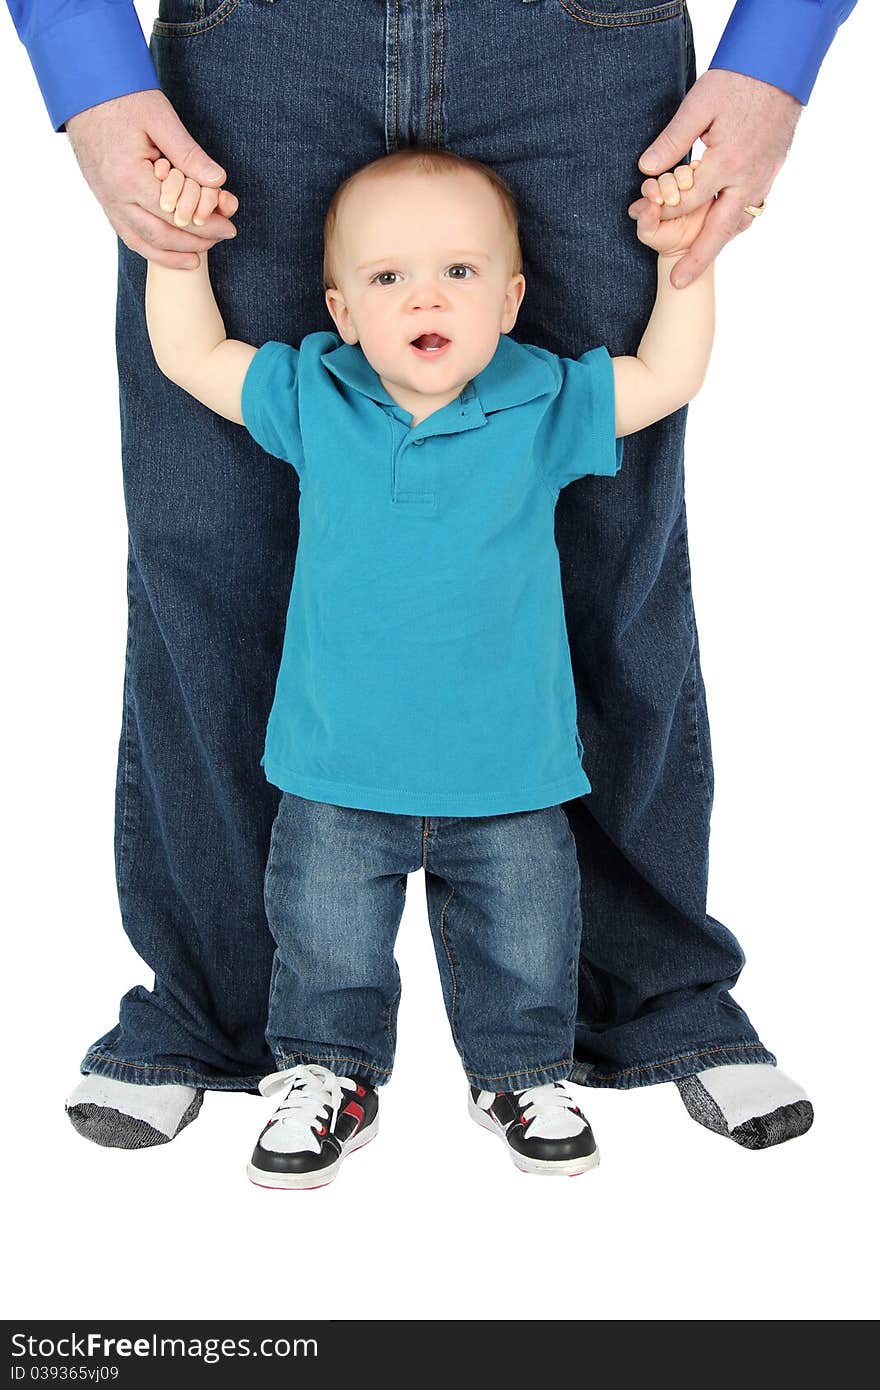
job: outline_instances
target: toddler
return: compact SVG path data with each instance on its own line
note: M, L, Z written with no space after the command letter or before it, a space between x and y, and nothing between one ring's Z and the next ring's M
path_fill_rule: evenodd
M267 453L294 466L300 480L299 539L283 651L262 759L267 778L282 791L266 871L265 905L276 946L266 1033L278 1068L259 1088L281 1098L247 1165L250 1180L267 1187L305 1188L332 1182L346 1154L369 1141L378 1129L378 1089L391 1075L400 984L393 952L409 872L425 868L428 912L451 1031L470 1085L470 1115L502 1138L517 1166L529 1173L572 1175L593 1167L599 1159L591 1128L565 1084L572 1066L581 922L577 854L562 803L588 793L562 599L553 514L560 489L590 474L605 488L622 465L624 438L680 408L698 392L709 358L714 314L711 269L682 292L671 288L670 269L700 231L708 207L661 222L659 184L638 208L637 235L659 255L657 301L636 355L612 358L603 346L570 360L510 338L525 290L513 195L491 168L445 151L408 148L359 169L336 191L325 221L325 299L337 332L312 332L297 347L270 341L258 348L226 337L202 254L198 271L148 265L146 309L150 340L161 372L209 408L246 428ZM181 223L207 215L210 196L160 159L161 206ZM697 161L664 177L664 189L691 188Z

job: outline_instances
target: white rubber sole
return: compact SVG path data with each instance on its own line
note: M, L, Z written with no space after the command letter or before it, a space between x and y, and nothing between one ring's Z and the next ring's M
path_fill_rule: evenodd
M349 1154L366 1145L377 1135L379 1119L378 1113L373 1122L363 1130L358 1132L344 1144L340 1156L333 1164L318 1172L285 1174L268 1172L255 1166L249 1161L247 1167L247 1176L254 1185L266 1188L285 1190L311 1190L328 1185L334 1181L344 1160Z
M577 1176L596 1167L600 1161L598 1148L590 1155L568 1161L532 1159L515 1151L507 1142L504 1129L485 1111L476 1106L468 1091L468 1108L470 1116L477 1124L501 1138L516 1167L523 1172L536 1175L549 1176Z

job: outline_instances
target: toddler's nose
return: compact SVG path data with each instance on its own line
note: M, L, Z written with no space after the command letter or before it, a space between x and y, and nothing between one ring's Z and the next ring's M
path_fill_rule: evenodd
M413 287L411 294L409 308L414 309L434 309L446 307L445 296L441 288L435 283L428 282Z

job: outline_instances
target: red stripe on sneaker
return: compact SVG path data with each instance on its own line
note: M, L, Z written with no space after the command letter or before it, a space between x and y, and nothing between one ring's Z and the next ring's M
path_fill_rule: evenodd
M362 1107L352 1100L345 1108L342 1113L353 1115L357 1122L358 1128L364 1120L364 1111Z

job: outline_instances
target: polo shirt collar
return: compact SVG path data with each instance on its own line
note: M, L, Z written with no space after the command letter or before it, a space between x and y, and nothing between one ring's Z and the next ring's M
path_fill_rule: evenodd
M422 421L412 432L432 435L458 432L484 425L489 413L520 405L552 391L556 382L547 362L506 335L501 335L495 355L484 369L465 387L460 396ZM322 356L324 365L341 383L382 405L404 413L382 385L379 376L357 344L344 344Z
M555 390L554 374L547 361L506 335L501 335L494 357L472 382L484 412L488 413L518 406Z

